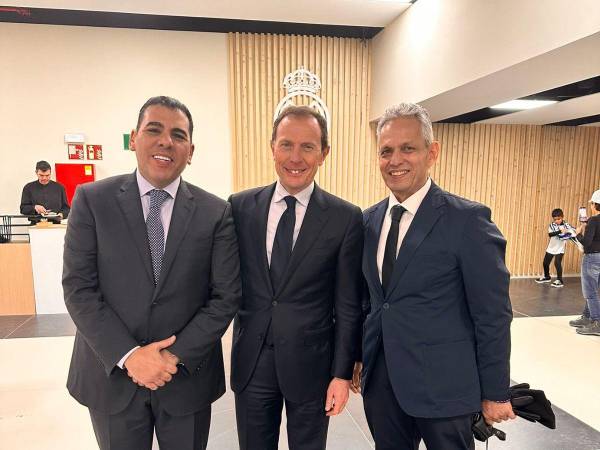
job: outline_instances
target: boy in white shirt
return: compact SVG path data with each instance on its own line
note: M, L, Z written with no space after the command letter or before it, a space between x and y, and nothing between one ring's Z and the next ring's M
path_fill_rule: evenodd
M547 283L551 281L550 272L550 263L553 258L557 274L557 279L550 286L559 288L564 286L562 279L562 260L564 255L566 242L575 236L576 232L574 228L564 220L564 214L561 208L557 208L552 211L552 221L548 228L548 234L550 238L543 262L544 276L535 280L538 283Z

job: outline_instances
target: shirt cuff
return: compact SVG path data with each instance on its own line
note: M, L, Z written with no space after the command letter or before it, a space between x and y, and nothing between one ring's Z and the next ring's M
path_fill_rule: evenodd
M140 346L136 346L128 352L121 358L117 364L117 366L121 369L125 368L124 367L124 364L126 360L133 352L139 348L140 348Z

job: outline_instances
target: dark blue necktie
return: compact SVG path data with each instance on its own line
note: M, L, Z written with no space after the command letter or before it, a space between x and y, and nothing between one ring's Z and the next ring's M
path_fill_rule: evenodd
M387 292L397 257L397 248L399 232L399 225L401 217L406 210L402 205L394 205L391 210L391 226L387 237L383 262L382 267L382 285L384 294Z
M161 218L161 207L163 203L170 195L167 191L153 189L149 192L150 200L150 206L146 222L149 243L153 270L154 280L155 286L159 279L164 251L165 240L164 235L164 230Z
M296 202L296 198L292 196L287 196L283 198L287 204L287 208L282 215L278 224L275 236L271 255L270 270L271 279L274 292L276 292L291 258L293 243L293 236L296 220L295 208Z

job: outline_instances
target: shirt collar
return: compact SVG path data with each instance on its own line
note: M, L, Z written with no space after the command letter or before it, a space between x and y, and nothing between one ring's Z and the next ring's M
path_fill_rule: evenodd
M156 188L147 180L142 176L138 169L136 172L136 178L141 197L148 194L148 192ZM181 181L181 177L179 176L172 182L164 188L162 190L166 191L170 196L170 197L174 199Z
M400 203L391 191L389 195L388 207L385 215L389 215L392 207L396 205L400 205L404 207L406 211L410 213L414 216L416 213L431 186L432 182L429 176L426 183L417 191L405 200L404 202Z
M298 203L305 207L307 207L314 189L315 184L314 181L311 184L301 191L294 195ZM283 200L284 197L290 195L280 182L279 179L276 184L275 191L272 198L272 203L276 203Z

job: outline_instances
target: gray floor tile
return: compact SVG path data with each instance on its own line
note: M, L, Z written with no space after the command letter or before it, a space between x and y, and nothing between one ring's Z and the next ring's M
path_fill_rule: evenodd
M0 338L5 338L9 336L17 329L24 324L24 323L32 318L32 315L9 315L5 316L0 316Z
M34 316L14 331L9 337L12 338L49 337L56 336L71 336L75 334L76 328L69 315L67 314L49 314L47 315L38 315Z

